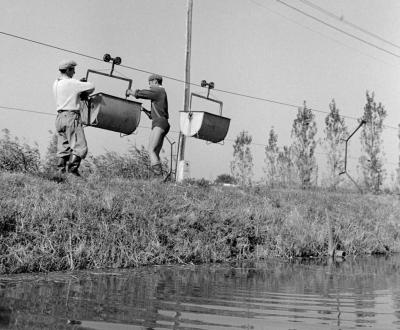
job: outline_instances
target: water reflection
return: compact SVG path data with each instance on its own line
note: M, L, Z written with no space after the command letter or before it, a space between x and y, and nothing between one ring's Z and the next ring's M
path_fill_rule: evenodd
M9 276L0 278L0 329L300 329L400 329L400 293L399 278L400 256L387 258L366 258L348 259L340 263L328 262L295 261L290 263L273 260L232 265L180 266L167 266L151 267L125 271L100 271Z

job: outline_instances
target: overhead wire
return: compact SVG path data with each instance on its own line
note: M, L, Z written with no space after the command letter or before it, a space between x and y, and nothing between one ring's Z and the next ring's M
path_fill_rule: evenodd
M103 59L99 58L79 52L56 46L46 43L23 37L13 34L2 31L0 31L0 34L15 38L40 45L70 53L98 61L104 62ZM245 98L266 102L284 106L291 107L297 109L302 106L291 104L286 102L260 97L250 95L242 93L221 89L213 89L222 93L223 93ZM153 72L135 67L130 66L121 64L120 67L122 67L139 72L151 74ZM175 81L183 83L188 83L181 79L173 77L167 75L163 75L164 78ZM308 108L313 111L326 114L329 114L329 112L321 110L314 108ZM340 115L340 117L347 118L353 120L358 120L360 119L355 117L344 115ZM201 87L201 85L199 84L189 82L189 84L194 86ZM385 125L386 128L397 129L396 127Z
M318 22L332 29L348 36L370 46L388 54L400 59L400 55L388 50L374 44L355 35L335 26L326 22L294 6L289 4L282 0L274 0L277 2L297 12Z
M2 31L0 31L0 34L37 44L70 53L91 59L103 62L103 59L88 55L81 52L74 51L35 40ZM300 105L296 105L285 102L275 100L261 97L253 96L247 94L241 93L220 89L213 89L219 92L237 96L267 102L290 107L298 109ZM125 65L119 65L122 67L136 71L144 73L152 73L151 71L140 69L139 68ZM164 75L165 78L176 81L186 83L184 80L176 78L166 75ZM329 112L312 108L310 109L316 112L328 114ZM358 120L358 118L344 115L340 115L341 117L350 119L354 120ZM396 127L386 125L384 126L388 128L397 129ZM287 5L284 1L276 0L277 1L286 5ZM190 85L200 86L199 84L189 83ZM21 109L18 110L22 111ZM295 7L292 8L295 9Z
M19 36L9 33L0 30L0 34L37 44L77 55L91 59L103 62L103 59L88 55L80 52L74 51L31 39ZM289 107L297 109L301 106L271 99L249 95L247 94L237 92L221 89L213 89L216 91L223 93L245 98L266 102ZM146 70L135 67L124 65L119 65L122 67L139 72L151 74L153 72ZM183 83L187 83L184 80L172 77L167 75L163 75L164 78L172 80ZM358 118L346 115L340 115L340 117L346 118L357 121L360 119ZM319 113L330 114L326 111L313 108L308 108L311 110ZM390 126L388 125L384 125L385 128L397 129L397 127ZM194 86L201 87L201 85L199 84L189 82L189 84Z
M299 26L312 32L320 35L327 39L328 39L362 55L368 57L372 59L393 67L398 67L393 64L383 60L375 56L373 56L347 44L342 42L323 33L306 25L301 23L286 16L262 4L255 0L249 0L249 1L258 6L263 8L276 15ZM273 1L275 0L270 0Z
M361 27L345 19L343 15L339 16L321 7L310 1L306 0L297 0L299 1L306 5L323 13L328 16L337 20L340 22L360 31L385 43L392 46L397 48L400 49L400 46L388 40L387 40L380 36Z

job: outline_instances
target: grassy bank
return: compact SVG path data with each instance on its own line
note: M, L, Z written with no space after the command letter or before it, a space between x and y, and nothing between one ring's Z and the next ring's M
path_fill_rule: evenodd
M400 205L398 197L336 193L323 190L310 191L273 189L260 187L245 189L228 187L164 184L138 180L108 179L92 176L84 180L71 178L62 184L31 175L6 173L2 172L0 178L0 273L6 273L115 267L133 267L148 264L218 262L241 258L316 256L328 255L329 237L336 248L351 254L388 253L400 251Z

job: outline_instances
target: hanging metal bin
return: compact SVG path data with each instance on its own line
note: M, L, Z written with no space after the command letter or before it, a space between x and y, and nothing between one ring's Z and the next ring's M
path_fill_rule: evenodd
M141 113L141 103L121 98L101 92L90 95L86 104L81 112L82 121L84 125L90 126L112 131L118 132L122 134L128 135L133 133L139 125ZM92 73L116 79L123 80L128 82L128 89L130 89L132 85L132 80L127 78L116 76L112 74L114 66L114 58L113 61L113 66L110 74L105 73L92 70L88 70L86 76L86 80L88 80L89 74ZM106 61L106 53L105 60Z
M84 108L81 114L83 125L91 126L117 132L128 135L133 133L139 125L141 113L141 103L120 98L103 93L98 93L90 96L87 107Z
M214 114L202 111L194 111L190 110L189 112L181 111L180 114L180 130L183 135L197 138L205 140L209 142L216 143L223 141L225 138L229 129L230 122L230 118L224 117L222 115L223 102L218 100L217 100L197 94L191 93L190 106L191 107L193 96L204 99L208 101L214 102L219 104L219 115Z
M205 140L210 142L217 143L224 140L227 134L229 128L230 122L229 118L224 117L207 112L197 111L188 112L180 111L180 127L181 131L184 135L201 139Z

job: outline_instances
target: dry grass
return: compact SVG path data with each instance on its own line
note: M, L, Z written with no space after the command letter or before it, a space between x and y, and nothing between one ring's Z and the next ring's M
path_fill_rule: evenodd
M134 267L147 264L224 262L231 260L260 258L274 256L289 258L301 256L325 256L328 252L328 239L330 232L335 247L350 254L392 253L400 251L398 236L400 232L400 205L398 197L390 196L361 195L342 192L333 193L321 189L313 191L258 188L245 189L210 186L163 184L142 180L116 178L108 179L92 175L85 179L68 178L64 183L58 183L36 175L0 172L0 273L9 273L74 269L117 268Z

